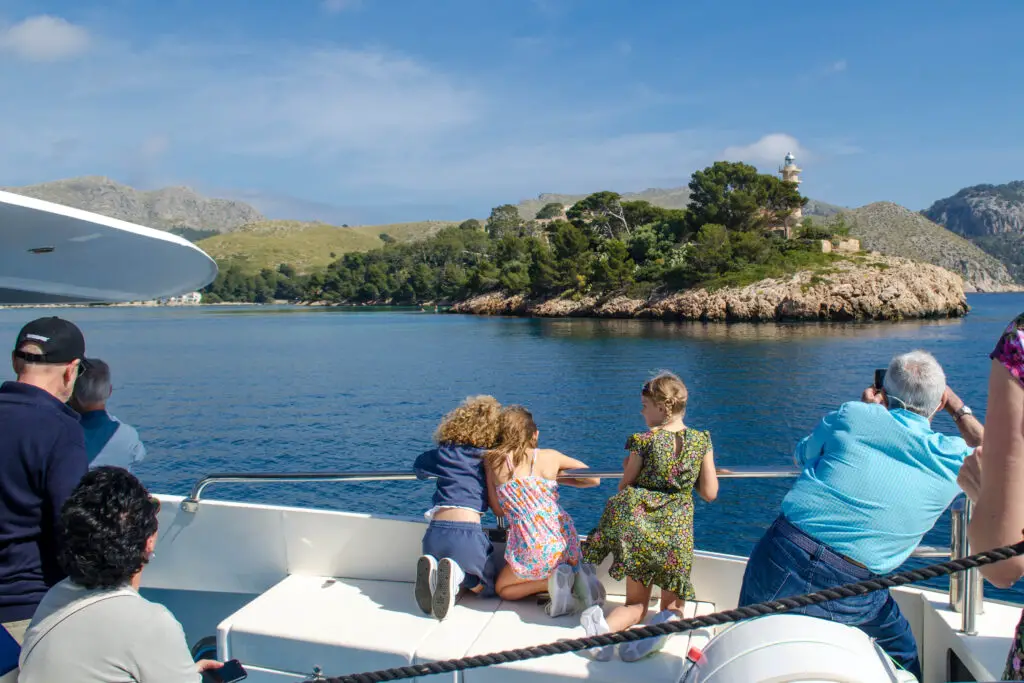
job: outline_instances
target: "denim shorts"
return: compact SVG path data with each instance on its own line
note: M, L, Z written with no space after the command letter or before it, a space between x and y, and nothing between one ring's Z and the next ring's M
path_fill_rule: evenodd
M436 520L430 522L422 541L422 552L439 560L446 557L455 561L466 575L461 587L472 589L482 584L484 588L481 594L485 596L493 596L496 577L501 568L503 558L495 555L491 542L479 523Z

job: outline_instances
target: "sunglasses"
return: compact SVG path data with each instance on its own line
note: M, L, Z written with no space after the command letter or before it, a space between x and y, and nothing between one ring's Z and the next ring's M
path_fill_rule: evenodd
M149 496L149 501L151 505L152 505L154 509L154 513L159 513L161 509L161 504L159 499L154 496Z

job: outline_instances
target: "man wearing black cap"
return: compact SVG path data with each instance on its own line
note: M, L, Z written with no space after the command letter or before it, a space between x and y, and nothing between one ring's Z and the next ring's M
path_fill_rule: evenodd
M19 332L11 358L17 381L0 384L0 622L20 643L39 602L50 587L64 578L57 562L56 525L62 505L87 471L88 465L83 432L77 414L65 405L71 396L77 376L86 369L84 336L76 325L57 316L31 321Z

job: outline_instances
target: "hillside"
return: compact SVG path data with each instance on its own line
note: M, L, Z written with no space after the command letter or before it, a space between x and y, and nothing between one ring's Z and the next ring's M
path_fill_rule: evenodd
M1002 185L978 185L962 189L954 195L937 201L921 214L952 231L969 238L1010 233L1015 234L1024 234L1024 181L1016 181Z
M962 189L954 195L937 201L922 214L952 231L964 236L989 254L1000 260L1018 283L1024 283L1024 180L1000 185L978 185Z
M639 200L647 201L656 206L669 209L684 208L689 204L690 190L686 185L678 188L660 189L653 188L638 192L622 194L623 199L634 201ZM544 193L533 199L522 200L517 206L522 217L528 220L534 218L539 210L548 203L560 203L568 207L587 196L583 194L576 195ZM842 207L811 199L804 208L804 214L814 216L829 217L847 209Z
M277 220L247 224L231 232L206 238L198 242L198 246L219 262L237 264L246 272L256 272L263 268L275 268L282 263L289 263L301 273L326 266L345 253L367 251L384 245L383 233L398 242L413 241L431 236L450 223L433 221L347 228L316 222Z
M860 239L863 248L894 256L899 256L937 265L957 273L963 277L968 288L978 291L1001 291L1014 288L1012 279L1003 264L969 241L918 214L892 202L878 202L840 214L850 227L851 235Z

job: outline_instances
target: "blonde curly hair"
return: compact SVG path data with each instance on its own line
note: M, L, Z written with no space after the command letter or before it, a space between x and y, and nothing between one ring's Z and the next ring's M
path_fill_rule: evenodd
M684 414L688 398L688 391L682 380L676 374L666 371L662 371L643 385L641 394L649 399L669 416Z
M444 416L434 435L435 441L439 444L453 444L473 446L479 448L492 448L498 441L500 426L501 405L493 396L485 395L467 397L459 406Z

